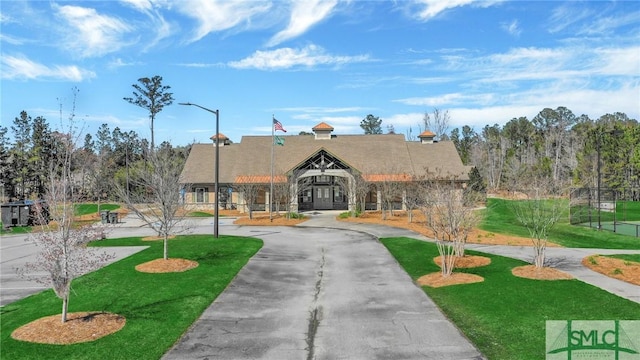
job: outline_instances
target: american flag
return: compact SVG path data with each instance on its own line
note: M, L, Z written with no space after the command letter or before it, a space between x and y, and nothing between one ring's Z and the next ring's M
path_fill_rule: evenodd
M274 117L273 121L274 127L275 130L279 130L285 132L286 134L286 130L283 127L282 123L281 123L276 119Z

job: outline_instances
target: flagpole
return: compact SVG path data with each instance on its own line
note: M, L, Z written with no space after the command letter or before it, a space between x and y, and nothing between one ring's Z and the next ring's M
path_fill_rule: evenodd
M271 153L270 176L270 184L269 207L269 218L271 223L273 220L272 212L273 204L273 184L274 170L273 168L274 160L275 132L275 128L274 123L275 117L272 113L272 119L271 126L272 130Z

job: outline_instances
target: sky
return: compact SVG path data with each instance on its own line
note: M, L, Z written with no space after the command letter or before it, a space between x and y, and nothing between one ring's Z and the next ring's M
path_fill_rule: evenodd
M169 141L174 145L209 142L215 131L215 115L193 106L179 106L179 102L190 102L219 112L220 132L238 143L243 135L270 135L273 115L291 135L306 131L322 121L334 126L334 134L362 134L359 124L369 113L380 118L384 131L391 124L397 133L416 135L424 114L435 110L448 111L450 128L468 125L479 132L485 125L502 124L521 116L531 119L544 108L568 107L576 116L585 114L594 120L607 113L621 112L640 120L640 3L635 1L506 1L436 0L360 1L320 0L286 1L240 0L0 1L1 125L8 128L24 109L31 117L44 116L53 129L65 129L72 114L79 131L94 135L101 124L127 132L132 130L150 140L149 112L122 99L133 95L133 86L141 77L161 76L176 101L157 115L154 124L155 142ZM79 90L74 102L73 87Z

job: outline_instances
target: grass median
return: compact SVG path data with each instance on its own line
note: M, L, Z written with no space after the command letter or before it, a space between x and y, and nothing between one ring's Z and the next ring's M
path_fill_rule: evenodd
M106 311L126 317L126 326L118 332L91 342L69 345L46 345L13 340L10 335L16 328L44 316L61 314L61 302L50 289L0 308L1 322L0 359L37 359L46 354L47 359L159 359L180 337L225 288L248 261L262 247L262 241L254 238L226 236L215 239L208 235L178 236L170 242L170 258L183 258L197 261L200 266L186 272L161 274L140 273L134 269L136 265L162 257L162 241L143 241L139 238L114 239L98 242L96 246L151 246L149 248L74 281L69 307L69 312L94 311Z
M491 264L484 267L455 270L482 276L486 280L478 283L437 288L421 287L441 309L488 359L545 359L545 320L640 320L640 305L578 280L545 281L520 278L511 274L511 269L526 264L518 260L482 253L467 251L471 255L479 255L491 257ZM439 255L435 244L408 238L385 238L382 242L414 281L423 275L441 270L431 259Z

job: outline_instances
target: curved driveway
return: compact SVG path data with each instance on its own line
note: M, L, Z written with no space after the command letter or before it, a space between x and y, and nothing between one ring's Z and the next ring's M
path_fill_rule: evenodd
M264 246L249 262L230 285L163 359L413 359L463 359L482 358L480 354L442 314L422 290L418 288L374 236L356 231L309 227L243 227L225 226L222 231L226 234L256 236L264 241Z

